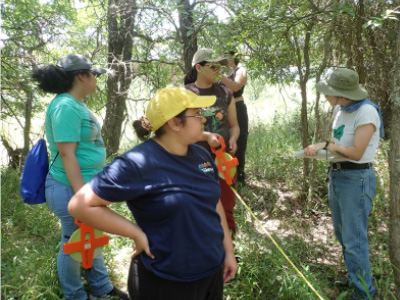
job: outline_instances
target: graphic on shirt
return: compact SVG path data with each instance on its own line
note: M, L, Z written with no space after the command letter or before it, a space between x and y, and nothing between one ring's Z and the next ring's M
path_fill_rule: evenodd
M205 130L207 131L221 133L221 130L224 130L225 126L225 124L226 112L223 106L224 100L225 99L219 98L218 97L215 105L211 107L207 107L204 111L204 113L207 118L207 120L205 124Z
M218 112L215 116L216 117L221 121L223 120L223 115L222 114Z
M202 111L203 115L207 118L214 116L214 113L210 111L208 111L204 109L200 110Z
M203 163L202 163L198 165L199 169L203 171L204 173L213 172L213 169L210 162L205 162Z
M334 138L337 138L339 141L343 135L344 131L345 125L343 125L339 127L338 128L333 130Z
M206 116L207 120L204 126L204 130L209 132L221 134L227 142L229 139L229 135L228 112L228 108L231 102L232 98L232 94L230 90L224 86L217 84L213 84L212 87L205 89L199 89L194 83L184 86L187 88L197 94L202 96L211 95L216 95L216 101L213 106L209 107L203 108L204 115ZM209 144L201 142L200 144L207 149L209 149Z
M90 130L91 128L90 137L91 141L98 147L103 147L105 146L103 140L101 136L101 129L99 124L96 119L92 114L93 113L89 112L90 124Z

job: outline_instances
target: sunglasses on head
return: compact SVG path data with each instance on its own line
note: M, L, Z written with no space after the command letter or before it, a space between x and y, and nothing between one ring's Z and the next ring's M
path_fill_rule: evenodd
M94 77L98 78L101 74L98 73L93 71L89 71L94 75Z

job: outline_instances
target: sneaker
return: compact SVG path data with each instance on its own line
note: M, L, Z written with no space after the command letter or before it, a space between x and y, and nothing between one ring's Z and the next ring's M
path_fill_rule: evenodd
M349 286L349 279L345 277L339 277L337 278L333 278L333 281L334 285L343 287L345 286Z
M128 294L122 291L115 287L114 287L109 293L98 297L91 295L90 296L90 300L101 300L112 299L119 300L117 299L126 300L130 300L130 298Z

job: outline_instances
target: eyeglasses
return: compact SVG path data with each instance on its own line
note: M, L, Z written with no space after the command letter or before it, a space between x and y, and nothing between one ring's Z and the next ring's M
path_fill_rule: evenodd
M201 111L199 112L195 115L188 115L180 116L180 118L192 117L197 118L201 118L202 120L206 119L206 118L203 112Z
M97 73L93 71L90 72L95 76L93 77L97 78L102 74Z

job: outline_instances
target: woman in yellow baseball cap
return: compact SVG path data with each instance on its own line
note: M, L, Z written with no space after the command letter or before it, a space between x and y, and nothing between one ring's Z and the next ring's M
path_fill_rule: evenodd
M138 135L144 142L118 157L74 196L68 207L71 214L83 222L101 230L134 239L135 248L129 273L128 288L131 298L137 300L172 300L202 299L223 300L223 284L234 276L237 270L237 265L234 255L232 242L219 196L218 170L208 152L200 146L195 144L203 135L205 118L201 108L213 105L215 101L215 96L198 96L190 91L177 87L168 87L158 91L148 104L146 116L134 122L134 126ZM134 217L136 224L109 209L111 202L126 202Z

